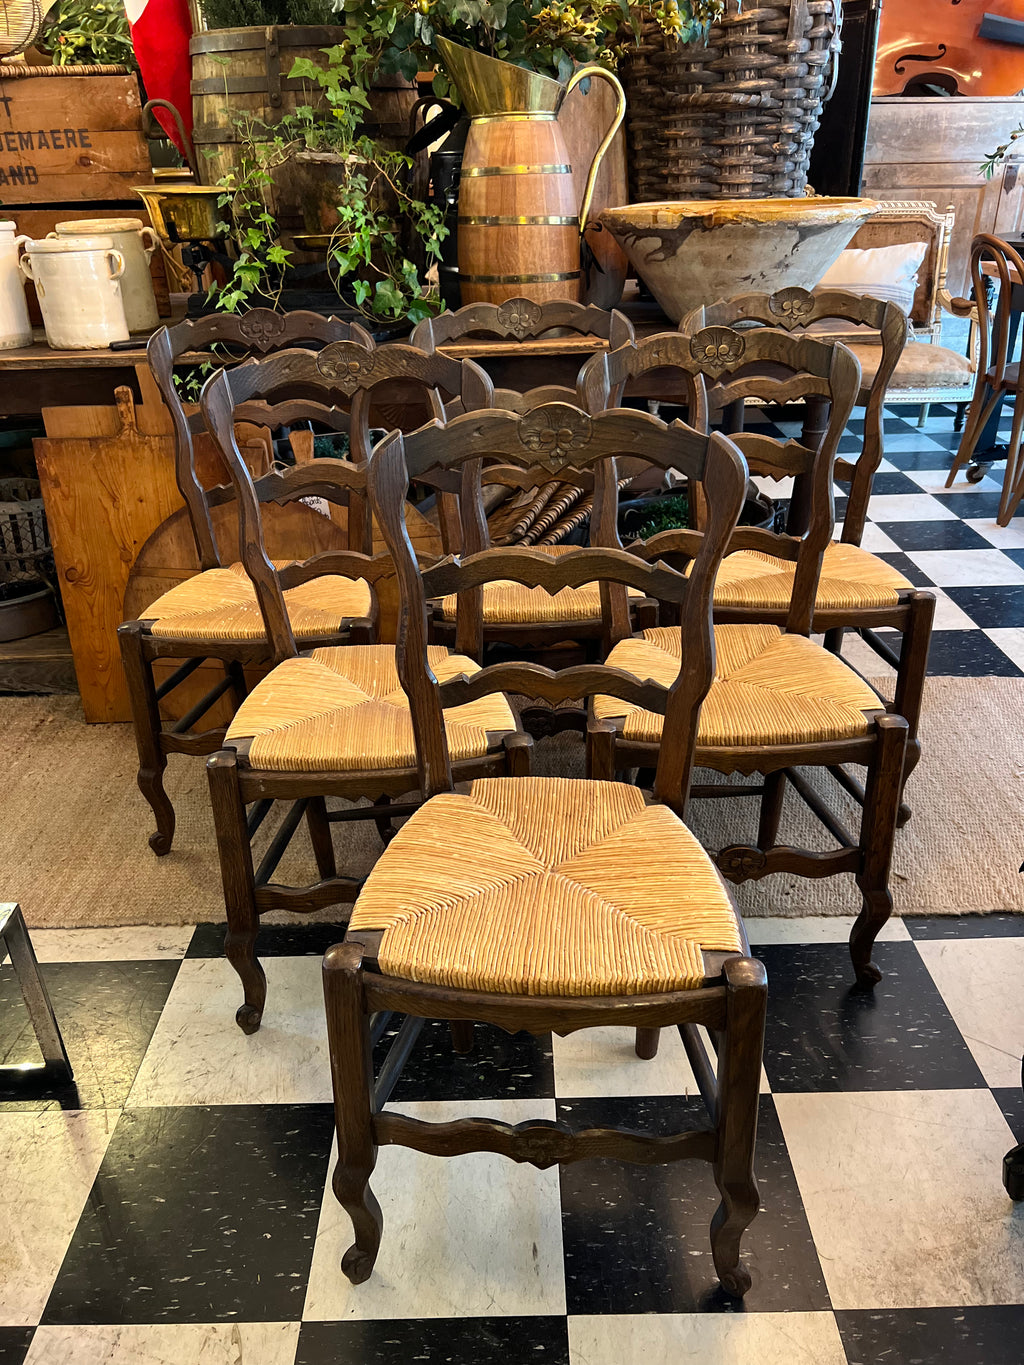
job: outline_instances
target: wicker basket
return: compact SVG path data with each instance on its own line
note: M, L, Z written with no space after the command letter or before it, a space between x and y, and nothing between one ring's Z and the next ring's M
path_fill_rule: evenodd
M26 582L37 579L48 580L52 573L52 549L49 541L43 502L38 481L30 479L0 479L0 584Z
M838 66L841 0L802 0L758 5L755 0L727 0L724 18L710 28L707 43L679 44L665 36L652 19L643 22L639 46L630 45L620 69L628 100L630 187L633 202L699 198L749 198L803 195L806 184L810 154L822 107L831 94Z

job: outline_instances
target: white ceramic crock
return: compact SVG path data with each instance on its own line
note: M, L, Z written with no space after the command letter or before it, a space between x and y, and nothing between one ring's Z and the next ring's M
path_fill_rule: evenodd
M73 220L57 223L55 231L48 234L48 238L73 239L96 237L111 238L114 247L124 256L125 268L121 283L121 290L129 332L151 331L160 325L149 262L159 243L155 231L137 218L125 218Z
M32 332L24 291L24 280L18 264L18 256L22 239L17 238L15 223L8 221L0 221L0 349L12 349L32 344Z
M19 263L24 274L35 283L48 343L54 349L94 349L107 347L113 341L127 340L129 336L120 283L125 267L124 259L108 237L52 238L26 241L26 250Z

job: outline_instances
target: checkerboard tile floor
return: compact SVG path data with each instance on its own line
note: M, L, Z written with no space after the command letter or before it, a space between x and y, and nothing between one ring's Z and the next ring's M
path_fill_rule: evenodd
M385 1234L375 1276L356 1289L339 1272L349 1228L330 1191L332 1121L318 960L341 928L300 924L265 929L260 942L270 987L263 1029L246 1039L232 1023L238 983L222 956L222 928L37 931L34 938L77 1075L75 1090L27 1089L23 1078L0 1081L0 1365L542 1365L621 1365L630 1361L778 1365L1019 1365L1024 1334L1024 1207L1011 1206L999 1181L1002 1153L1024 1137L1024 991L1024 919L998 916L891 921L875 953L886 976L870 996L852 991L844 920L752 920L753 949L769 967L770 999L757 1164L763 1207L744 1244L754 1284L741 1308L716 1289L706 1230L718 1198L704 1166L646 1167L599 1162L540 1172L483 1153L447 1161L393 1148L382 1150L373 1185L385 1211ZM994 526L995 481L940 491L954 442L948 413L938 409L922 432L908 413L887 415L887 452L865 542L940 595L933 659L933 673L1020 675L1024 669L1024 518L1004 532ZM478 1027L474 1053L455 1057L439 1025L426 1030L392 1100L406 1112L435 1120L474 1112L504 1120L559 1116L583 1125L623 1120L669 1132L700 1111L695 1085L678 1038L666 1036L655 1062L637 1061L625 1030L535 1040ZM0 1061L32 1060L35 1045L9 967L0 969Z

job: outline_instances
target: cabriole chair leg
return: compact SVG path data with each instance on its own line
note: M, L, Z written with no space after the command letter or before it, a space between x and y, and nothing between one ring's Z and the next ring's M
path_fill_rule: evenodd
M255 946L259 928L254 876L248 828L238 780L236 758L233 750L223 750L208 759L207 767L223 886L227 926L224 953L242 982L245 1000L236 1013L236 1021L245 1034L252 1034L259 1028L266 1002L266 980L264 971L255 954Z
M130 704L139 760L137 783L141 793L152 809L158 827L149 837L150 847L156 855L163 856L170 852L175 828L175 811L162 785L167 760L160 743L161 722L151 666L144 653L141 628L136 621L119 626L118 635L122 661L128 686Z
M893 903L889 885L889 875L903 779L908 727L902 716L886 715L878 718L878 748L867 774L860 840L863 862L856 879L862 896L862 908L850 935L850 954L859 985L870 988L881 979L881 972L871 960L872 948L879 932L891 915Z

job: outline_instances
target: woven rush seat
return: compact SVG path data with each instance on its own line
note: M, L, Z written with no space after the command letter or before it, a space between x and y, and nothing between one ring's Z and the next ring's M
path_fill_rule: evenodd
M253 587L241 562L226 568L207 569L162 594L145 612L145 620L150 621L150 634L158 638L188 641L235 642L264 640L266 632ZM284 592L294 636L300 641L337 633L343 621L367 616L372 611L373 597L365 581L326 574Z
M416 762L414 735L407 699L397 674L394 645L356 645L319 648L309 655L285 660L257 685L241 705L225 735L228 745L251 737L247 760L252 768L297 772L327 771L336 772L415 768ZM445 711L446 733L453 762L484 756L505 734L516 730L516 720L506 699L497 693ZM450 653L443 645L428 648L429 663L439 680L480 672L478 665L466 656Z
M382 973L420 982L518 995L571 997L694 989L705 981L701 949L742 952L742 937L730 896L711 861L687 827L663 805L647 806L639 789L619 783L536 777L476 779L466 795L449 793L433 797L413 815L388 846L365 883L352 912L351 931L384 930L377 959Z
M880 558L856 545L832 541L825 549L815 605L817 611L866 609L898 605L900 591L914 586L905 577ZM796 562L781 559L760 551L738 551L726 557L716 579L714 601L719 606L786 611L792 599Z
M548 624L600 620L602 616L600 586L596 582L583 585L578 588L565 588L551 594L541 587L532 588L510 580L496 580L482 585L482 621L485 626ZM441 600L441 610L443 619L453 621L457 618L457 594L449 594ZM556 558L579 548L575 546L534 545L530 547ZM627 588L627 595L632 598L643 597L637 589Z
M869 733L869 715L883 709L883 701L844 661L803 636L787 633L772 625L716 625L716 676L701 709L697 743L704 747L773 746L841 741ZM679 628L657 628L643 631L643 637L624 640L614 647L606 661L609 666L622 668L638 678L670 685L678 674L681 644ZM624 719L623 734L628 741L659 743L664 717L616 698L605 696L594 699L597 719Z

